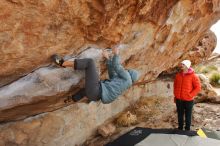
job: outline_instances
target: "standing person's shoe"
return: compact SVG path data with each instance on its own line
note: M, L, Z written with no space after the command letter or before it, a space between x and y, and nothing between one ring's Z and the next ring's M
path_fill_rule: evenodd
M185 131L190 131L190 128L185 128Z
M183 130L183 128L182 127L178 127L178 130Z
M55 54L51 56L51 60L56 64L62 67L64 67L62 65L64 61L64 59L60 56L56 54Z

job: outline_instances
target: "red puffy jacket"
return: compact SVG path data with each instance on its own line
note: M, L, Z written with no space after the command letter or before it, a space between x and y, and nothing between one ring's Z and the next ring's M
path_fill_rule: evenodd
M188 73L182 73L184 72L178 73L177 72L174 82L174 95L176 99L178 99L186 101L190 101L194 99L194 95L195 97L200 90L201 90L201 86L200 81L196 74L194 72L192 68L191 67L188 71Z

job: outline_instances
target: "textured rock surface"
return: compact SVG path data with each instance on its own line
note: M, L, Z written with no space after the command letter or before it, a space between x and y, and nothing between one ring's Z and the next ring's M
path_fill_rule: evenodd
M200 74L198 75L202 84L202 90L198 95L196 99L196 102L205 102L209 101L216 102L218 101L213 99L217 99L217 94L213 87L212 86L209 82L209 79L205 76L206 75Z
M116 45L121 49L122 59L126 66L138 69L142 75L141 80L152 80L158 76L161 72L176 65L180 59L187 58L190 51L198 45L202 50L203 55L193 57L195 60L205 56L205 51L208 55L216 43L216 39L211 32L207 32L211 25L220 18L220 5L217 0L211 1L190 1L192 0L174 1L131 1L85 1L71 0L67 1L61 0L36 2L23 0L3 0L0 5L1 16L0 19L2 25L0 33L0 56L1 60L0 81L1 102L1 121L17 119L42 112L50 111L57 108L64 106L59 97L67 95L71 85L74 82L71 77L71 72L66 72L59 74L59 69L51 71L51 74L48 74L50 67L39 68L48 64L50 55L56 53L74 56L85 50L89 46L100 49L106 46L112 46ZM28 75L14 83L8 84L12 81L27 74ZM31 109L32 112L28 113L24 110ZM58 105L51 108L51 104ZM37 105L42 108L40 109L36 108ZM86 57L93 57L90 54ZM21 112L14 113L16 110ZM29 107L22 106L26 104ZM27 82L22 80L30 80ZM8 117L2 114L5 113ZM57 88L64 88L61 90ZM66 84L65 86L60 84Z
M170 0L162 1L158 0L154 1L132 0L128 1L122 0L99 1L99 0L90 1L74 0L33 1L25 0L2 0L0 6L0 19L1 25L0 32L0 56L1 60L0 67L0 85L4 85L22 76L43 65L48 64L50 55L55 53L64 54L77 54L90 44L101 46L120 44L124 44L128 50L124 53L125 59L129 59L128 66L133 66L138 65L138 68L145 72L145 78L149 78L157 76L161 71L170 67L173 65L173 60L178 61L178 58L193 47L206 32L210 27L214 23L220 18L219 9L220 5L218 0L209 1L203 0L199 1L185 0ZM161 58L158 60L154 57Z
M106 137L110 136L115 132L116 128L116 126L112 123L108 123L110 124L105 124L98 127L98 133L104 137Z
M174 111L173 110L175 107L173 102L172 87L172 81L156 81L140 87L136 86L130 89L123 96L119 97L116 101L111 104L105 105L99 102L90 102L89 104L81 103L77 103L61 109L36 116L15 122L12 122L0 125L0 137L4 141L0 141L0 145L9 145L15 144L23 146L24 145L45 145L49 146L60 145L69 145L80 144L90 137L92 135L96 134L98 126L102 124L106 120L113 117L118 113L122 111L128 106L136 101L141 97L151 96L154 98L147 98L146 101L150 100L149 101L147 109L137 106L137 114L144 114L143 119L148 119L147 126L153 128L157 127L166 128L171 128L175 127L177 123ZM197 112L195 120L198 120L199 112ZM212 111L215 109L210 107ZM217 122L219 118L215 118ZM160 122L163 118L163 123ZM163 95L167 96L165 99ZM161 84L160 88L157 87ZM165 117L168 116L169 118Z
M185 54L183 57L183 58L187 58L191 60L193 64L199 63L199 62L208 60L208 58L212 55L212 51L213 52L215 48L217 43L217 39L214 33L210 31L209 31L202 37L201 38L197 43L189 52L190 53Z
M42 68L38 69L24 77L14 82L9 85L5 86L0 89L0 122L21 119L31 115L35 115L43 112L50 111L57 109L64 106L66 106L69 104L65 104L64 101L68 95L68 93L72 95L76 90L77 92L77 87L81 80L84 76L84 72L78 71L74 71L73 68L59 68L55 66L49 66ZM100 53L102 52L98 49L90 48L79 55L77 58L85 58L89 56L95 60L99 60ZM68 92L72 91L72 93Z
M44 0L40 1L30 0L2 0L0 4L0 22L1 26L0 31L0 79L1 105L0 109L5 110L0 114L9 112L1 117L2 121L23 118L30 115L53 110L64 106L62 97L74 91L70 86L78 82L80 78L75 82L72 77L72 71L62 71L65 75L63 76L59 74L59 69L50 70L48 66L50 56L55 53L71 56L78 55L89 46L100 49L109 46L113 46L117 45L121 50L122 60L126 67L134 67L142 73L141 80L154 80L161 72L177 65L179 61L188 55L207 34L211 25L217 21L220 17L220 4L219 0L214 0L210 1L204 0L152 0L148 1L140 0L131 0L127 1L123 0L94 0L90 1L78 0ZM115 115L130 104L133 100L137 100L145 92L141 86L132 91L132 89L125 93L125 97L109 105L96 104L92 104L93 106L78 104L36 116L27 119L0 125L0 145L72 145L83 142L87 137L93 133L97 126L110 117ZM209 37L208 42L211 49L203 49L208 55L214 44L214 37ZM65 83L65 87L61 90L54 82L54 78L60 85ZM78 114L77 106L83 109L82 117ZM108 111L95 111L101 106ZM51 73L55 72L55 76L47 76L47 71ZM32 77L41 77L39 81ZM83 125L76 125L82 121ZM204 57L202 54L195 57ZM7 115L14 117L8 119ZM27 82L22 81L27 78ZM21 83L17 87L16 83ZM31 91L36 91L36 92L31 94ZM33 75L39 73L37 76ZM98 118L94 120L97 115ZM30 88L36 88L32 90Z
M153 96L160 97L173 97L173 81L169 79L168 81L164 80L157 80L153 82L149 83L146 85L145 86L145 92L143 93L143 97L149 97Z
M81 103L77 103L61 109L55 111L42 114L29 118L15 122L10 122L6 124L0 124L0 145L3 146L17 145L22 146L44 146L59 146L64 145L69 146L82 143L88 138L92 135L96 134L97 127L102 124L106 120L114 116L121 111L131 103L134 103L141 95L141 90L134 88L130 88L128 93L124 96L119 97L116 101L111 104L105 105L99 102L90 102L89 104Z

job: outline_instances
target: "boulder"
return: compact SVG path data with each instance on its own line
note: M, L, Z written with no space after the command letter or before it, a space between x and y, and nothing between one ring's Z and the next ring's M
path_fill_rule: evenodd
M214 100L213 99L217 97L217 94L212 86L209 82L208 76L207 78L204 74L198 74L199 78L200 78L202 90L200 92L196 97L195 100L195 102L203 102L212 100L213 103Z
M116 126L112 123L107 123L109 124L105 124L98 127L98 133L104 137L107 137L112 135L116 130Z
M108 105L104 105L100 103L88 104L83 103L71 104L73 103L64 104L65 97L76 92L82 84L83 74L74 71L70 69L55 68L51 66L50 56L55 53L64 56L75 57L82 53L87 52L89 47L95 49L83 57L89 57L100 56L96 49L100 51L107 47L116 47L120 48L121 61L125 68L133 68L139 70L141 77L139 81L143 82L155 80L161 72L174 67L183 59L187 59L190 52L194 48L202 41L202 46L206 44L210 49L201 49L204 54L208 54L215 44L214 37L205 38L210 28L220 17L220 6L218 0L207 1L205 0L173 0L166 1L156 0L152 1L134 0L110 0L106 1L94 0L90 1L74 0L48 0L44 1L24 0L2 0L0 4L0 69L0 121L5 123L0 123L0 145L19 145L23 146L34 145L45 145L50 146L59 145L75 145L80 144L97 131L97 127L102 124L106 120L117 114L141 97L145 92L141 85L131 88L122 95L119 99ZM100 68L101 78L105 78L106 71L102 60L96 59ZM198 60L207 55L196 55L193 59Z

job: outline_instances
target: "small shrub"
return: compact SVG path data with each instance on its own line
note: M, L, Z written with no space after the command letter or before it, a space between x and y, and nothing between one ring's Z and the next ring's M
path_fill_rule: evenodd
M201 70L201 74L202 73L206 74L210 72L209 68L204 68Z
M126 112L121 114L118 118L116 122L118 126L129 127L129 126L137 124L137 116L133 114L129 111Z
M201 73L205 74L209 73L213 71L217 71L218 69L216 66L212 65L208 66L197 66L195 69L195 70L197 73Z
M198 66L197 66L194 68L196 73L201 73L201 70L204 68L200 65Z
M218 69L216 66L212 65L207 67L210 71L217 71Z
M220 73L213 73L210 77L210 83L214 86L218 86L219 88L220 84Z

